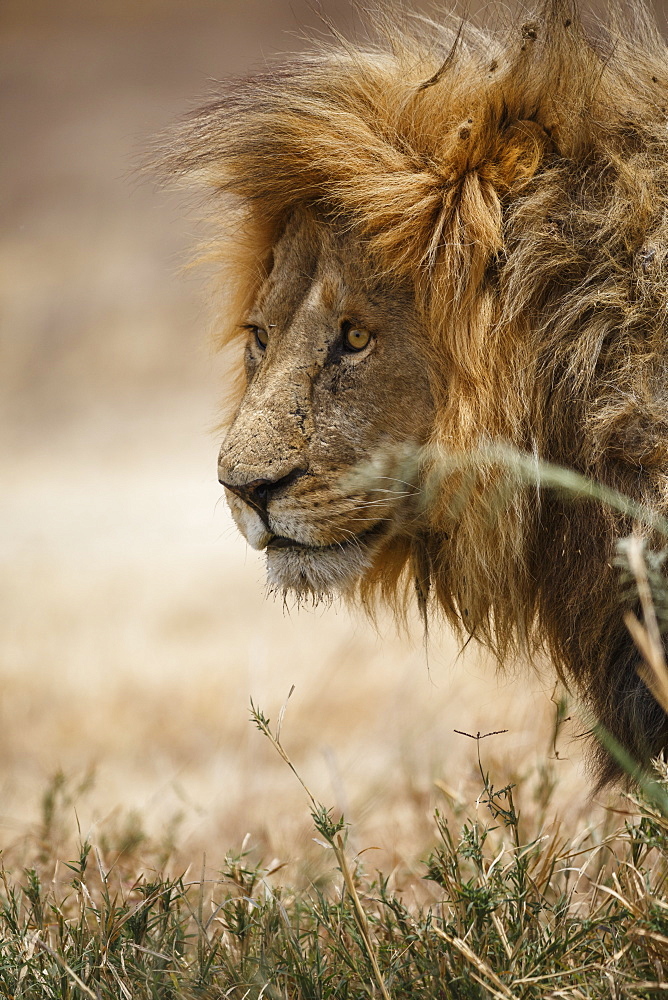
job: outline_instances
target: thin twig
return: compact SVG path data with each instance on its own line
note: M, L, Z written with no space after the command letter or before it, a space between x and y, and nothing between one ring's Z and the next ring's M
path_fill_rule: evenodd
M79 977L56 951L55 951L40 938L36 938L36 944L44 950L62 967L65 972L82 991L93 1000L98 1000L96 995Z
M355 886L345 853L343 840L339 832L332 845L348 892L353 903L353 910L360 933L379 988L384 1000L391 1000L379 967L371 940L367 918Z
M457 937L451 937L438 927L433 928L435 933L462 954L470 964L500 991L506 1000L516 1000L516 997L497 975L493 971L470 947L466 942Z

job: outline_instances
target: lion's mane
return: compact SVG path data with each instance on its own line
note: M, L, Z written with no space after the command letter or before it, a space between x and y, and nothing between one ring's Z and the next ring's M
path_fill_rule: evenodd
M163 166L214 188L229 289L227 340L270 265L272 247L289 213L303 204L358 235L385 272L413 282L426 333L437 408L434 443L443 454L462 454L492 441L578 471L662 514L668 506L668 353L666 342L668 255L668 62L665 44L643 4L614 7L606 24L588 23L570 0L546 0L533 16L495 33L446 19L445 26L406 16L389 18L372 41L357 45L339 39L259 75L227 83L222 97L195 113L171 137ZM462 474L444 476L430 500L431 532L404 554L403 578L390 564L365 585L399 590L407 570L456 625L491 645L502 658L519 649L548 652L564 679L575 683L604 727L634 756L643 760L666 744L666 718L636 674L637 654L623 623L614 560L616 539L638 529L630 518L592 500L573 501L553 491L524 488L500 505L488 489L498 472L483 467L461 503ZM616 764L600 754L600 781L615 777Z

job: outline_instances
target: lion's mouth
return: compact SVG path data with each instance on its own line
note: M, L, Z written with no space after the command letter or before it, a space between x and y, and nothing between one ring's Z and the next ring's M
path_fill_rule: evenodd
M308 544L289 537L277 535L271 538L266 547L267 557L267 577L270 588L293 593L299 598L309 595L317 599L337 593L349 592L372 566L380 539L389 534L391 529L391 521L381 521L368 530L333 543L320 545Z
M369 530L356 534L349 538L324 545L311 545L288 537L277 535L272 537L266 547L268 551L287 549L325 555L329 552L340 552L349 547L359 548L376 540L388 531L388 522L379 522Z

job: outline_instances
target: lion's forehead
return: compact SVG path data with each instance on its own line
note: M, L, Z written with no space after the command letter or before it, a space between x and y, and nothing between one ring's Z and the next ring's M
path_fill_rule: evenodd
M302 209L291 218L274 246L271 270L255 297L254 311L267 322L279 328L288 326L295 315L307 305L314 311L339 317L344 315L359 322L382 324L389 321L398 309L410 311L414 308L413 291L409 284L389 279L372 259L368 257L361 242L344 229L338 229L316 216L314 212Z
M255 311L260 319L268 325L272 334L275 329L279 333L293 327L295 322L308 316L325 319L341 310L345 297L345 289L341 281L330 275L315 275L307 280L294 281L291 275L278 273L273 278L271 283L258 298Z

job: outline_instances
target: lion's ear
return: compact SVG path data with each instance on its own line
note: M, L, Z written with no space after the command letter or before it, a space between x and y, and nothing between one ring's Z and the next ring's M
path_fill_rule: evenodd
M456 306L476 295L491 261L503 250L503 207L538 171L551 144L550 136L541 126L531 120L515 120L502 129L488 120L478 125L473 116L460 124L445 140L441 155L442 170L441 207L434 217L431 236L424 252L424 260L433 283L439 288L441 302L444 295Z
M410 170L408 161L379 166L379 157L365 170L344 178L333 188L339 203L365 234L372 249L389 269L421 276L428 296L436 290L437 298L459 304L476 291L490 262L503 248L503 205L536 174L551 143L547 132L533 121L516 120L501 126L488 114L478 122L473 114L447 133L436 155L419 170Z
M534 177L545 159L546 154L553 148L553 141L548 131L536 121L529 119L518 119L511 122L502 130L498 130L495 141L490 139L488 156L482 163L480 169L501 192L518 191L522 184Z

